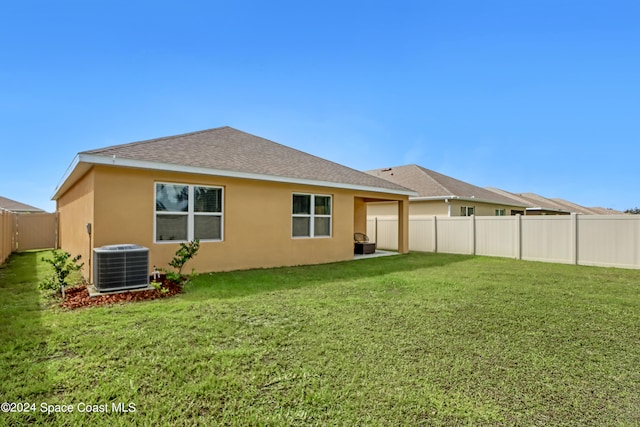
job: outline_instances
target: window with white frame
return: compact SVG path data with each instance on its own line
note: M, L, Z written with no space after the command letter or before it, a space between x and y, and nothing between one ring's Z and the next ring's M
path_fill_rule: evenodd
M221 241L223 237L223 189L219 187L203 186L169 183L155 183L155 242L162 242L191 241L197 239L203 241Z
M292 205L292 237L298 238L331 237L332 210L332 197L328 195L302 194L293 194Z
M475 208L472 206L461 206L460 213L461 216L469 216L474 215Z
M495 212L495 216L505 216L506 214L506 210L504 209L496 209Z

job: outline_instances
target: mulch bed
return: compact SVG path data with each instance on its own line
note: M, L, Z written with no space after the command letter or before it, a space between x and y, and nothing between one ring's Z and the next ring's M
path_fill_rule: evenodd
M65 288L66 299L59 305L67 309L72 309L95 306L142 301L171 297L182 292L182 288L180 284L163 278L162 283L162 287L168 289L168 292L163 293L155 289L133 292L129 291L121 293L90 297L86 285L80 285L69 288Z

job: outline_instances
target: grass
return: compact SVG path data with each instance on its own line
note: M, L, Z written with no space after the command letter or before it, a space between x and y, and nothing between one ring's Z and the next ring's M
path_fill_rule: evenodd
M504 259L421 253L326 265L200 275L182 296L170 299L69 311L49 307L34 285L45 272L38 253L15 254L0 271L1 321L0 393L3 401L37 403L37 412L0 414L0 423L11 425L362 425L639 425L640 417L640 271L536 263ZM40 413L42 402L49 405L74 405L74 413ZM112 410L112 403L134 404L135 412L119 413ZM105 413L79 412L83 405L105 405Z

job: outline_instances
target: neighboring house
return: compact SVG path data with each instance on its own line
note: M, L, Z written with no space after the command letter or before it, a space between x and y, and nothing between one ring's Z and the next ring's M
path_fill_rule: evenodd
M595 207L585 207L563 199L559 198L552 198L552 200L562 206L565 206L573 212L586 214L589 215L624 215L624 212L609 208Z
M496 188L490 187L486 187L486 189L506 197L512 198L513 200L526 206L525 211L521 214L530 215L568 215L573 212L565 206L563 206L551 200L535 194L533 193L521 193L517 194Z
M199 253L186 267L201 272L312 264L353 259L354 233L366 231L366 205L372 202L383 201L393 204L400 219L398 227L398 247L400 253L408 253L408 199L414 192L399 185L229 127L214 129L79 152L53 195L59 215L59 236L61 248L73 254L81 254L85 263L90 262L90 249L106 245L134 243L149 248L150 265L165 268L182 242L199 239L201 243ZM90 236L86 224L91 224Z
M597 207L590 207L589 209L593 211L595 215L626 215L626 213L622 211L616 210L611 208Z
M10 199L0 196L0 209L1 209L17 213L44 213L45 211L41 209Z
M491 187L487 187L487 189L507 197L511 197L515 200L529 205L526 210L526 215L567 215L572 213L588 215L622 215L625 213L613 209L609 209L594 207L585 207L575 203L559 198L549 198L533 193L513 193L503 190Z
M422 167L417 165L407 165L396 167L366 171L370 175L387 180L415 191L418 195L410 197L409 213L411 217L424 216L492 216L513 215L517 213L524 213L527 205L510 198ZM368 204L368 216L395 216L393 205L383 202L377 202Z

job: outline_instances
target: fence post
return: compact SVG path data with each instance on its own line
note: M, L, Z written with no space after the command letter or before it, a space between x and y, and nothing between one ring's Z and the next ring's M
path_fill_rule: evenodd
M470 219L471 223L470 228L471 226L471 255L476 255L476 219L475 214L471 215Z
M374 242L378 243L378 238L377 240L378 232L378 216L374 217Z
M578 263L578 217L576 213L571 213L571 252L572 260L573 264L577 265Z
M515 258L521 261L522 257L522 231L521 233L522 225L521 227L522 218L521 214L516 214L514 218L515 224L515 252Z
M432 228L433 238L432 242L433 246L433 252L436 253L438 252L438 240L437 235L438 231L437 226L437 216L434 215L433 218Z

